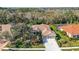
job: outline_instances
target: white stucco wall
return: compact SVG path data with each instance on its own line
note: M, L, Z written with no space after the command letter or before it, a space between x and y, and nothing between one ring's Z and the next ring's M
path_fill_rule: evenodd
M73 37L70 33L66 32L67 35L72 38ZM63 31L65 30L61 29L59 30Z
M72 38L73 36L69 33L67 31L67 35Z
M63 29L59 29L62 31L63 31Z

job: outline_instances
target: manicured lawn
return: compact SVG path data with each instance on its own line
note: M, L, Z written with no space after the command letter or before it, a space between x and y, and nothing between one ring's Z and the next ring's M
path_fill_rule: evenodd
M79 51L79 48L75 48L77 49L62 49L62 51Z

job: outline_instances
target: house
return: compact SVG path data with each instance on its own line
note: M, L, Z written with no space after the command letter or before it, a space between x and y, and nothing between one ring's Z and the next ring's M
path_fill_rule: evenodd
M72 37L79 38L79 24L68 24L66 25L60 26L60 30L66 32L67 35L72 38Z
M9 24L0 24L0 34L4 33L5 32L9 32L11 35L10 28L11 30L11 25ZM0 38L0 51L10 42L5 39L7 38Z
M33 30L40 31L42 32L43 42L45 47L47 51L60 51L60 49L55 39L56 34L55 33L53 30L52 32L49 26L50 25L43 24L39 24L41 25L33 25L32 28Z
M0 32L2 33L7 31L10 32L11 26L11 24L0 24Z
M0 51L4 49L3 48L10 42L5 40L7 39L0 39Z
M33 24L32 29L37 31L41 31L43 36L47 36L55 32L52 31L50 30L49 25L43 24L39 24L41 25L34 25ZM52 34L54 35L56 34Z

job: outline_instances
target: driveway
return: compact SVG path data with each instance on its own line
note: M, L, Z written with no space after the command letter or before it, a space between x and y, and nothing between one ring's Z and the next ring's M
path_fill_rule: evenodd
M60 48L57 43L55 39L50 38L47 38L43 39L44 44L46 49L46 51L61 51Z

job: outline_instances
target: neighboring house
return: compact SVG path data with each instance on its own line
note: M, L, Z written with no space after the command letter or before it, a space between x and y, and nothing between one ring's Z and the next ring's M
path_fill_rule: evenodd
M10 32L11 26L11 24L1 24L0 27L0 32L2 33L8 31L6 32Z
M0 41L0 51L3 50L3 48L10 42L5 40L7 39L3 39L1 40Z
M79 24L69 24L61 26L60 25L60 30L66 32L67 35L72 38L75 37L75 38L79 38Z
M10 28L11 30L11 25L9 24L0 24L0 33L9 32L11 34ZM10 42L5 39L7 38L2 39L0 37L0 51Z
M42 33L43 40L46 50L51 51L51 50L54 51L60 51L60 49L55 39L55 37L56 35L54 31L51 31L49 25L43 24L39 24L41 25L33 25L32 28L34 30L43 32Z

